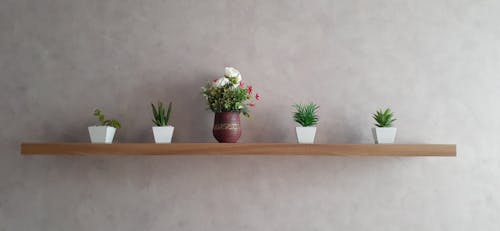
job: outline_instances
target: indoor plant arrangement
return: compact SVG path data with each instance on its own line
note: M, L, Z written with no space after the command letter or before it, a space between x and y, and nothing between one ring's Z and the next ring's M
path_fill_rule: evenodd
M297 104L293 105L295 111L293 114L294 121L301 125L301 127L296 127L296 131L298 143L305 144L310 144L314 143L315 133L316 133L316 129L315 125L318 123L319 119L317 113L319 106L313 103L307 104Z
M112 143L116 130L116 128L120 128L121 126L120 122L118 120L112 119L106 119L105 117L99 109L94 110L94 116L98 117L98 118L100 125L93 126L89 126L88 128L91 141L91 143L108 143L106 144Z
M204 87L202 89L202 93L207 101L208 108L215 113L213 130L213 134L217 141L224 143L236 143L241 136L240 113L249 118L249 108L254 106L252 99L259 100L260 95L253 92L252 86L246 86L242 81L242 77L240 73L237 69L230 67L226 67L224 76L209 83Z
M390 144L394 143L396 135L397 129L398 128L392 127L392 123L396 120L390 108L385 109L387 110L379 110L375 112L372 116L375 121L376 121L375 126L377 127L372 128L372 131L374 138L376 144Z
M169 122L172 110L172 102L169 103L168 108L166 112L162 102L158 102L157 105L151 104L153 116L153 122L155 126L152 127L154 138L156 143L171 143L172 138L174 130L174 127L169 125Z

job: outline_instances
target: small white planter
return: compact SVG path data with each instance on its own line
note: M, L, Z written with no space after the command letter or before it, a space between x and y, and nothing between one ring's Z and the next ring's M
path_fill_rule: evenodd
M116 130L116 128L108 126L92 126L88 127L91 143L104 143L109 144L113 142L113 140Z
M171 143L172 138L174 130L174 127L172 126L165 126L163 127L155 127L151 128L153 129L154 138L156 143Z
M375 127L377 128L372 128L372 131L374 138L376 144L393 144L395 140L397 129L398 128L390 127L383 128L379 127Z
M316 127L296 127L296 132L299 145L300 144L310 144L314 143L314 140L316 131Z

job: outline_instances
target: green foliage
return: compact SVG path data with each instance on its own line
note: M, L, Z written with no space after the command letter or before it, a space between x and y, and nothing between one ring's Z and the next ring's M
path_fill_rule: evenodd
M100 109L96 109L94 112L94 116L98 117L98 119L100 123L100 125L105 126L110 126L116 128L121 128L121 125L119 121L114 119L105 119L105 117L102 113Z
M296 109L296 110L293 115L294 121L301 125L301 126L306 127L313 126L317 124L319 120L319 116L317 115L317 111L319 108L319 106L313 103L308 103L310 104L296 104L292 106Z
M373 117L373 118L376 122L375 126L380 127L392 127L392 123L397 120L394 117L393 119L393 114L389 107L385 110L379 110L371 116Z
M236 87L232 84L227 84L227 85L218 87L213 85L212 83L208 83L203 89L202 87L202 93L205 97L207 101L208 108L214 112L238 112L242 113L245 117L250 117L249 112L249 107L253 106L252 102L251 104L246 102L254 97L249 89L250 88Z
M158 102L156 107L154 104L151 104L152 108L153 116L153 123L157 126L168 126L172 110L172 102L169 103L168 108L166 113L165 114L165 109L162 102Z

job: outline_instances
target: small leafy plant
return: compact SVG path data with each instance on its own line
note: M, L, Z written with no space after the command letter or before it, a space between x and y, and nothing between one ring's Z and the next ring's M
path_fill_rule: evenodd
M375 126L380 127L392 127L392 123L396 120L390 108L385 109L387 110L381 110L381 109L377 111L372 116L373 118L376 122Z
M168 126L172 109L172 102L169 103L168 108L166 113L162 102L158 102L156 107L154 104L151 104L152 108L153 116L153 120L152 120L155 125L161 127Z
M100 123L101 126L110 126L116 128L121 128L121 124L118 120L112 119L105 119L105 117L100 109L96 109L94 112L94 116L98 117L98 119Z
M319 108L319 106L313 103L308 103L310 104L297 104L293 105L293 106L296 110L293 115L294 121L304 127L308 127L313 126L317 124L319 120L319 115L318 117L317 112Z

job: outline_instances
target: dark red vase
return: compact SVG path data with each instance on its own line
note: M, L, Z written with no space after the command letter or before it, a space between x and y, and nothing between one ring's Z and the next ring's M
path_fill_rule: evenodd
M213 134L217 141L221 143L236 143L240 137L242 132L240 122L240 112L219 112L215 114L213 132Z

